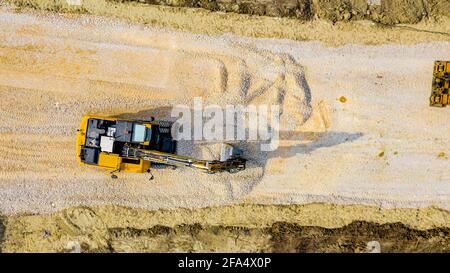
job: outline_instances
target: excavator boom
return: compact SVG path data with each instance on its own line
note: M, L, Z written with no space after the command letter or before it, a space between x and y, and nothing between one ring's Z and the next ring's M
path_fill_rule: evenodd
M219 172L226 171L234 173L245 169L246 160L240 157L234 156L232 155L223 161L215 160L201 160L190 157L184 156L152 150L147 150L136 148L128 147L124 147L122 156L126 158L135 159L139 159L155 163L163 164L172 166L183 167L187 167L204 170L208 173L215 173Z

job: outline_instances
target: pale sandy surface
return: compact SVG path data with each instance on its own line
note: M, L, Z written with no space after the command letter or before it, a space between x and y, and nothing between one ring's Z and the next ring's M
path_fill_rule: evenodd
M450 209L450 176L449 159L450 128L447 109L429 108L428 102L432 63L436 59L450 59L450 42L439 42L410 45L357 46L351 45L338 48L328 48L317 42L294 42L286 40L262 40L237 38L231 35L210 37L128 25L112 21L85 16L74 19L63 18L57 15L44 17L27 14L18 14L2 9L0 15L0 138L2 153L0 168L0 210L7 214L27 212L46 213L70 206L112 204L146 208L199 207L246 202L267 203L301 203L318 202L354 204L373 204L385 207L421 207L430 205ZM164 114L174 104L191 102L193 96L202 96L207 103L261 103L279 101L285 110L282 119L285 130L297 128L297 134L284 133L283 147L272 153L260 153L255 145L243 145L250 160L249 169L236 175L224 174L213 176L186 169L153 171L156 179L150 183L146 174L119 174L119 180L111 180L107 172L77 165L75 155L75 133L82 115L87 113L115 115L120 114L143 117L152 113ZM201 145L191 146L186 142L180 146L180 153L208 156L207 149ZM347 97L345 104L338 101L341 96Z

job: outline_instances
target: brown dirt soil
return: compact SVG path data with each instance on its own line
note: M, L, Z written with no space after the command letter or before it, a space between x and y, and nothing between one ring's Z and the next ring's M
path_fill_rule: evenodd
M220 3L213 1L172 1L160 0L149 0L152 4L134 1L92 0L83 0L81 6L69 6L65 0L3 0L14 5L17 10L31 8L39 10L69 13L83 13L124 19L133 23L142 23L154 26L165 27L189 32L216 35L231 33L248 37L279 38L307 41L316 40L331 46L339 46L352 43L377 45L387 43L396 43L407 44L431 41L448 41L450 37L450 1L444 0L430 0L426 2L403 0L387 1L381 0L381 5L367 5L366 0L313 0L309 6L303 1L239 1L237 6L231 3L235 0L227 0ZM213 9L198 8L200 2L217 7ZM265 7L263 13L257 12L261 7L262 3L275 6L271 8ZM224 12L230 4L233 8L233 12ZM292 9L293 2L298 3L295 9ZM217 9L222 12L210 12ZM273 18L278 15L284 18ZM264 14L264 16L253 16L259 14Z
M109 230L111 251L118 252L127 251L140 252L169 251L196 252L200 251L213 252L223 251L254 252L298 253L313 252L369 252L368 242L376 241L380 244L382 252L450 252L448 246L450 242L449 229L433 229L422 231L412 229L400 223L385 224L381 225L368 222L356 221L341 228L330 229L314 226L305 226L284 222L277 222L267 228L249 228L237 226L204 226L200 224L186 225L178 225L174 228L163 226L155 226L149 229L117 228Z
M311 226L303 227L295 224L287 223L276 223L267 231L272 235L273 248L273 252L366 252L370 250L368 243L375 241L379 243L382 252L450 252L448 247L450 242L449 229L440 228L421 231L413 229L401 223L391 223L382 225L363 221L356 221L341 228L329 229Z
M328 227L320 227L315 224L324 225L321 219L312 216L328 205L317 205L266 206L248 205L190 210L182 209L151 211L110 206L94 208L80 207L67 209L50 215L34 215L12 216L7 219L3 219L0 231L3 252L68 252L72 251L91 252L372 252L376 250L383 252L450 252L450 229L446 227L438 227L418 229L402 223L380 223L389 219L395 222L395 209L379 212L385 215L383 220L369 217L361 221L352 221L342 226ZM359 210L354 206L334 206L332 216L324 210L321 218L330 220L337 224L337 218L348 216L346 210ZM418 218L424 213L435 217L437 212L426 208L427 213L423 210L415 210ZM313 219L309 224L292 216L290 212ZM258 223L246 214L256 213L265 220ZM213 214L222 217L219 222L205 216ZM244 213L244 218L235 216ZM278 211L277 215L273 214L273 210ZM366 206L368 212L372 209Z
M408 23L416 23L426 17L432 17L440 15L448 15L450 8L450 2L446 0L426 0L422 1L410 0L388 0L372 1L373 4L366 0L259 0L178 0L108 0L112 2L137 2L155 5L160 5L178 7L201 8L212 11L231 12L246 14L265 16L295 18L306 21L315 18L325 19L333 22L365 19L387 24Z

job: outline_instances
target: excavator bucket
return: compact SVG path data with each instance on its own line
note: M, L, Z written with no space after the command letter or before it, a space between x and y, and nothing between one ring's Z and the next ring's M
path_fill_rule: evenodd
M222 143L220 155L220 159L218 159L222 162L224 162L231 158L235 157L239 157L242 156L242 150L238 148L226 143Z

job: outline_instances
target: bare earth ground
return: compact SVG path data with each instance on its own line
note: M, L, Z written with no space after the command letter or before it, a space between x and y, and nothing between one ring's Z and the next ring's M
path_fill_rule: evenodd
M450 238L450 230L447 226L450 219L450 213L435 208L415 209L380 209L376 207L320 204L282 206L266 205L240 205L213 207L198 209L176 209L152 211L114 206L104 206L96 208L80 207L67 209L48 215L35 215L11 216L4 220L0 218L0 251L7 252L176 252L371 252L375 251L388 252L449 252Z
M444 109L429 108L428 101L432 62L437 59L449 59L449 42L424 43L410 46L394 45L373 46L351 45L338 48L327 48L317 42L296 42L285 40L259 40L239 38L231 35L212 37L134 26L88 16L72 19L55 16L44 17L2 10L0 18L2 39L0 47L1 137L3 153L0 177L1 210L8 214L27 212L51 212L65 207L81 205L117 204L143 208L198 207L245 202L268 203L294 203L325 202L379 205L383 207L420 207L432 205L448 209L450 173L448 162L450 130ZM248 170L236 175L224 174L213 176L186 169L174 171L154 170L156 182L149 182L143 174L121 174L119 181L112 181L105 171L77 166L75 159L74 135L82 114L95 113L113 115L131 113L141 117L179 103L192 104L192 96L203 96L205 103L276 103L280 92L284 93L282 104L284 111L281 130L296 129L295 134L282 132L283 144L276 152L260 153L257 145L244 145L250 162ZM205 147L188 143L181 147L180 152L206 157ZM347 99L344 103L337 99L342 96Z
M333 23L325 19L316 19L309 21L304 21L294 18L283 18L263 16L253 16L228 12L213 12L200 8L179 8L142 4L135 1L122 3L116 1L102 0L83 0L81 6L69 5L66 0L0 0L0 2L15 3L15 9L22 10L29 8L40 10L65 13L68 17L81 13L125 19L130 22L174 29L199 34L220 35L230 33L248 37L263 38L279 38L306 41L320 41L327 45L334 46L340 46L348 44L365 44L378 45L388 43L415 44L420 42L441 41L449 41L450 34L450 16L448 12L448 1L432 0L441 4L434 3L428 6L442 15L437 14L433 11L425 18L416 24L405 24L385 25L366 20ZM415 13L413 8L407 9L402 8L394 10L390 7L391 16L401 18ZM324 3L323 7L332 13L341 12L335 8L340 0L326 1L320 1ZM407 6L418 5L417 1L403 0L385 1L390 5L405 5L405 1ZM424 14L419 11L420 17ZM345 4L340 7L349 6ZM344 9L342 12L349 12Z
M3 251L64 251L71 240L81 243L83 251L227 251L362 251L369 239L380 240L387 251L447 251L450 201L449 132L447 109L430 108L428 104L433 60L450 58L450 41L446 35L395 29L381 29L360 25L351 30L345 26L335 43L341 47L328 47L320 42L302 42L289 40L244 38L229 34L209 36L130 24L94 16L28 12L17 13L0 5L0 140L2 152L0 168L0 211L8 216L7 220L0 219L0 245ZM260 153L258 143L240 144L249 160L249 169L238 174L209 175L186 169L154 170L155 180L150 182L146 174L119 174L119 180L111 180L107 172L76 165L74 134L82 115L87 113L131 117L166 116L173 105L180 103L191 105L194 96L202 96L205 104L250 103L280 103L282 108L282 145L276 152ZM217 157L214 145L184 142L179 146L179 153L205 157ZM341 241L335 238L350 238L356 225L379 234L356 241ZM334 239L320 246L310 238L331 233ZM302 230L301 225L338 228L351 224L342 230ZM325 32L317 39L327 44L335 38L336 31ZM405 233L415 235L403 245L398 239ZM25 213L55 213L42 216L16 216ZM429 229L424 233L409 231L403 224L416 229ZM378 224L352 224L354 220L374 222ZM361 41L359 45L343 45L348 37L348 42ZM439 25L424 25L434 31L439 30ZM359 27L369 32L363 39ZM128 209L110 205L120 205L144 210ZM83 205L96 208L68 208ZM231 238L222 250L224 238ZM246 238L241 242L235 239L236 235Z

